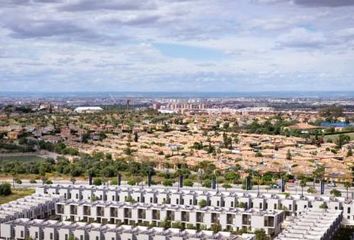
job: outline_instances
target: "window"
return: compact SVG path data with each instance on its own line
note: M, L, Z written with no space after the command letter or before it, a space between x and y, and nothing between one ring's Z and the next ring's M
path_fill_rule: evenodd
M78 194L76 194L76 199L79 199Z
M100 237L96 236L96 240L99 240L99 238Z
M192 199L190 199L190 205L194 204L193 203Z
M231 201L231 207L234 207L234 203L235 202Z
M22 238L24 233L23 232L22 230L21 232L21 238Z
M347 209L347 213L350 214L351 210L351 208L349 206Z
M50 233L50 240L53 240L53 233Z
M83 240L83 235L80 235L80 240Z
M217 206L221 205L220 204L218 200L217 202Z
M259 206L260 209L262 209L262 203L260 203Z
M68 240L68 234L65 234L65 240Z
M38 232L35 232L35 238L38 239Z
M112 201L114 201L115 197L113 195L112 197Z

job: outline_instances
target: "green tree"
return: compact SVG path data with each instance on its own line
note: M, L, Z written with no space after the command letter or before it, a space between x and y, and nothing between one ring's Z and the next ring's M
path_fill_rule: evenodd
M313 178L314 179L313 182L313 187L315 187L315 182L318 180L324 179L323 178L325 174L325 167L321 165L319 166L317 166L315 170L312 172Z
M344 116L343 109L341 106L337 106L333 105L334 106L331 106L324 108L319 111L320 116L324 118L325 118L325 120L330 122L334 122L336 121L338 117L342 117Z
M340 134L337 139L336 142L338 150L339 149L341 149L343 145L347 144L350 140L351 139L350 136L342 134Z
M346 190L346 197L348 200L349 196L349 188L350 188L352 184L348 181L346 181L345 183L344 181L344 186Z

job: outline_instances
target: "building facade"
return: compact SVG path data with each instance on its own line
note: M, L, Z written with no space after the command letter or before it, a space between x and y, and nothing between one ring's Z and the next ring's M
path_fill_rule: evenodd
M322 209L324 206L330 210L341 210L343 213L343 224L350 225L354 225L354 202L343 197L319 196L310 195L302 196L299 194L293 194L288 196L284 194L260 193L262 194L243 192L245 191L218 191L210 189L184 188L178 189L161 187L157 188L153 187L107 186L73 185L51 185L41 187L37 189L37 194L47 194L77 201L91 201L95 200L117 202L135 202L149 204L164 204L188 206L198 206L202 202L206 203L206 206L212 207L229 208L233 208L240 207L246 209L271 210L283 210L289 215L297 215L306 212L310 209Z

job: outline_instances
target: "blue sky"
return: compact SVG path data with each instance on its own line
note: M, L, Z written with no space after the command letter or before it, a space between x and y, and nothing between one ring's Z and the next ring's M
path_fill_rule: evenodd
M309 91L354 90L354 0L147 0L2 0L0 7L0 91L195 91Z

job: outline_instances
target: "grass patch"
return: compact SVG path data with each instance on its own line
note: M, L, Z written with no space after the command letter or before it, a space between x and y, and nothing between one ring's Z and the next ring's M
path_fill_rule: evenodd
M45 159L41 157L36 155L20 155L16 156L16 155L13 156L9 155L10 156L3 155L1 156L0 154L0 161L4 162L19 161L42 161Z
M21 198L25 197L26 196L31 195L36 192L35 191L34 189L21 189L15 188L17 189L12 189L12 194L8 196L1 196L0 199L0 204L4 204L18 199Z

